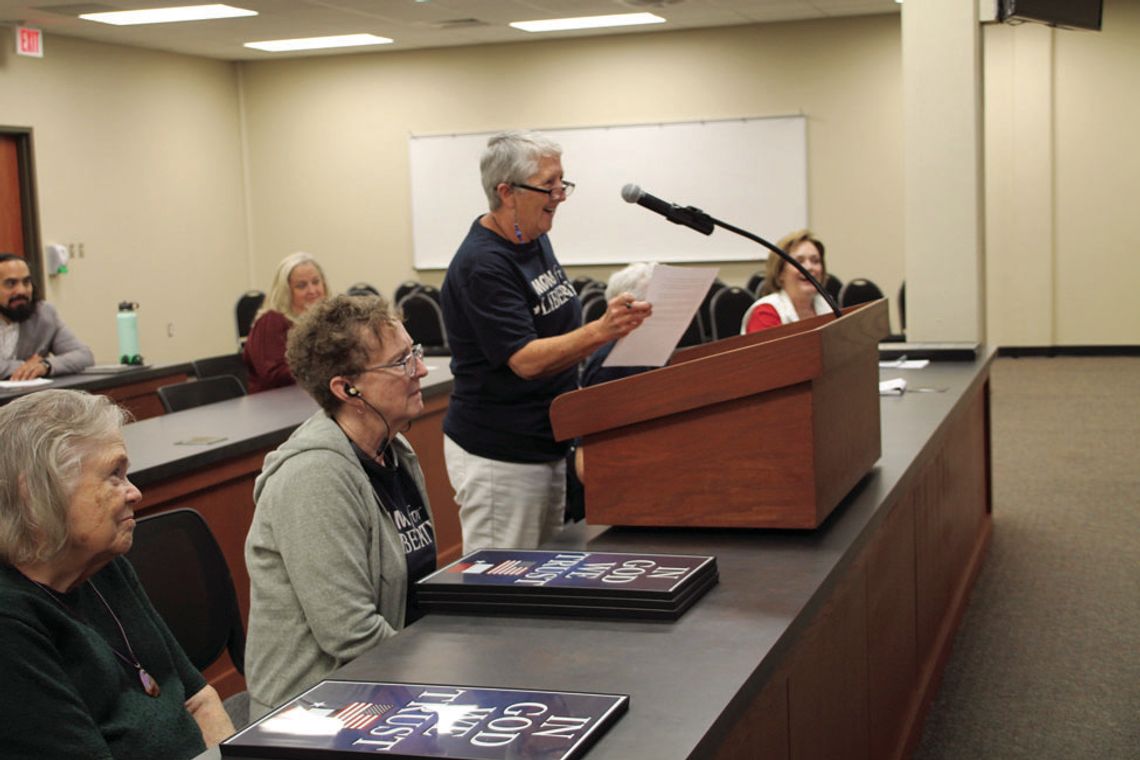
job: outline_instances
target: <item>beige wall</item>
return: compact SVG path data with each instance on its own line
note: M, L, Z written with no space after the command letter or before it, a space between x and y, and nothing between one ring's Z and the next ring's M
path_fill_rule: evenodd
M1123 0L1106 0L1102 32L1057 31L1036 25L986 27L985 39L987 246L987 306L990 344L1008 346L1140 344L1140 301L1134 293L1140 278L1140 154L1135 129L1140 120L1140 4Z
M68 274L48 279L46 297L59 308L65 320L91 345L99 362L117 361L116 308L119 300L139 301L140 346L147 361L170 362L232 350L237 345L232 307L248 278L236 84L233 64L54 37L46 41L43 60L11 56L10 32L3 29L0 59L0 124L33 128L42 241L46 243L83 243L84 258L73 260Z
M409 134L483 131L511 127L562 127L807 113L811 226L828 245L829 266L839 277L866 276L895 292L902 277L901 200L899 23L897 16L876 16L827 21L423 51L395 52L243 64L243 91L250 148L253 248L258 277L265 281L282 255L297 248L310 251L324 262L335 287L367 279L387 292L411 276L438 283L443 273L413 270L407 150ZM756 266L736 263L722 268L725 280L742 285ZM613 268L574 268L574 272L603 275ZM622 230L614 229L613 245L620 250ZM572 177L574 155L563 159ZM749 219L726 220L748 228ZM557 223L552 236L557 251Z

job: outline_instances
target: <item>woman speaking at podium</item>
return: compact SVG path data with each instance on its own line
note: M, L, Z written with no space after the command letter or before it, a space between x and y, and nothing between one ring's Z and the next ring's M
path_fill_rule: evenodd
M831 308L809 280L779 256L768 254L765 279L760 292L761 298L751 306L742 319L742 333L751 333L832 312ZM824 246L809 230L801 230L788 234L778 242L778 247L787 252L821 283L826 277Z
M580 299L555 256L548 236L560 205L571 197L576 185L564 179L561 147L540 133L511 131L491 136L480 160L481 181L490 209L475 219L448 268L441 290L441 303L452 359L453 388L443 425L445 462L459 507L465 553L482 548L534 548L553 536L563 524L568 443L554 441L548 411L554 398L577 387L577 365L599 347L631 332L652 312L649 304L625 294L610 300L604 316L583 326Z

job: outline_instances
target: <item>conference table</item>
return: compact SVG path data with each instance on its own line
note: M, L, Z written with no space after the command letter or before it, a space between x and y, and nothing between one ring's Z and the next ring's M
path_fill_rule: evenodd
M157 387L186 381L193 376L192 363L184 362L140 367L121 367L114 365L99 365L84 372L50 378L50 383L41 385L27 385L15 388L0 388L0 405L26 394L49 388L59 388L79 390L106 395L130 412L135 420L142 420L163 414L164 410L156 392Z
M719 568L720 582L676 622L431 614L330 675L339 679L616 693L630 695L630 708L587 754L593 760L689 758L887 758L907 756L915 743L991 534L988 370L993 355L983 351L973 360L933 363L922 369L881 368L880 379L905 378L909 386L905 395L881 397L882 457L817 530L620 528L580 523L567 528L548 549L714 554ZM220 758L216 747L198 757Z

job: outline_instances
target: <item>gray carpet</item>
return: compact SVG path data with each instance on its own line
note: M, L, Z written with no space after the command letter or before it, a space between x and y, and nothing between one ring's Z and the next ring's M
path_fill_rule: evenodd
M938 694L928 716L915 760L955 760L969 758L1140 758L1140 357L1002 358L995 361L992 376L992 425L994 532L990 550L971 598Z

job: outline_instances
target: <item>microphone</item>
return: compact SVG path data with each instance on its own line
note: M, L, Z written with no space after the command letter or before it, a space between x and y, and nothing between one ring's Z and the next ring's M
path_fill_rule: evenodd
M705 235L711 235L714 229L714 223L711 217L699 209L692 207L681 207L658 198L645 192L637 185L631 183L624 186L621 192L622 198L629 203L635 203L665 217L673 223L686 226Z

